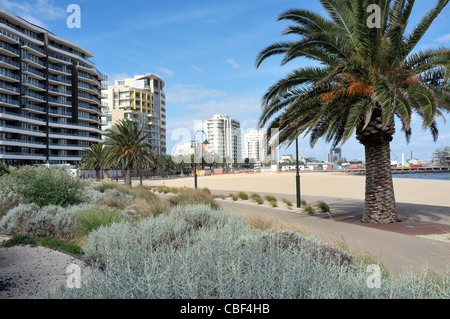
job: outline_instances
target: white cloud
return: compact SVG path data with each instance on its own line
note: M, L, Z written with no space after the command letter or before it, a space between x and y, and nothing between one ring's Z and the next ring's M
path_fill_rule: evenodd
M239 69L240 67L240 65L235 61L231 59L227 59L226 62L228 62L233 68L234 69Z
M200 73L205 73L205 70L193 64L190 66L195 70Z
M54 20L63 19L67 17L66 9L53 4L54 0L34 0L19 4L19 3L8 0L0 0L0 7L15 14L28 21L43 28L47 28L45 21L50 21Z
M227 95L226 92L214 89L209 89L197 84L182 84L178 83L166 88L167 103L178 103L199 102L207 98L222 96Z
M435 42L450 42L450 33L448 34L436 39Z
M158 71L164 74L166 76L164 77L170 78L174 76L175 72L175 71L168 69L160 67L159 69L158 67Z

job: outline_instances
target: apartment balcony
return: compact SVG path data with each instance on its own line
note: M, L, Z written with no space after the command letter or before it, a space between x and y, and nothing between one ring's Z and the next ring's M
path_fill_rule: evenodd
M42 72L29 67L26 67L22 69L22 73L30 76L39 80L45 80L45 74Z
M14 133L39 137L46 137L46 133L47 132L36 129L32 129L21 127L9 125L0 125L0 132L5 133Z
M72 117L72 113L67 111L57 110L49 110L48 112L50 117L63 117L70 118Z
M45 92L46 90L46 86L36 81L32 81L28 79L23 81L22 80L22 85L23 85L37 91Z
M12 139L4 138L0 137L0 145L9 146L25 147L36 148L45 149L46 147L46 143L44 142L33 141L29 141L18 139Z
M55 98L49 95L48 100L49 98L48 103L53 106L61 106L70 107L72 106L71 102L66 101L58 98Z
M41 126L45 126L46 124L45 120L41 118L40 118L34 114L28 114L24 112L18 113L12 112L5 108L0 108L0 118L6 120L23 122L35 125Z
M0 53L6 55L10 57L18 57L20 56L20 52L19 50L4 42L0 42Z
M0 55L0 66L5 68L15 70L19 70L20 68L20 63L11 59L11 58L4 56Z
M64 56L51 51L49 51L48 56L49 61L53 63L62 63L67 65L71 65L71 59Z
M5 30L1 29L0 30L0 40L4 41L8 43L14 44L18 44L19 42L19 38L16 36L12 34Z
M33 154L17 152L11 152L4 151L0 152L0 158L3 159L11 159L30 160L45 160L45 155L43 154Z
M0 79L3 80L10 82L16 82L14 83L20 82L20 76L17 74L15 74L8 70L9 71L1 70L0 68Z
M74 145L66 144L54 143L50 143L49 145L49 149L54 150L68 150L77 151L81 151L89 147Z
M101 114L101 109L97 107L90 105L86 103L79 103L78 106L79 110L83 111L92 112L97 114Z
M54 85L60 85L71 86L72 82L71 81L67 79L59 78L51 74L49 74L48 77L49 83L50 83Z
M61 95L68 97L71 97L72 95L70 91L66 91L68 90L64 87L64 90L63 88L59 88L49 87L48 91L52 93L52 94Z
M101 100L95 97L88 94L82 93L84 92L79 92L78 94L78 98L81 100L93 103L101 104Z
M22 44L22 48L27 50L29 52L39 57L45 58L46 56L44 49L41 48L36 45L33 44L28 42L26 42Z
M77 67L83 71L88 73L97 75L101 81L105 81L108 80L108 76L102 73L98 70L92 65L89 65L85 63L80 62L76 62Z
M62 75L71 76L71 71L67 69L65 65L64 66L60 66L50 63L49 62L48 68L50 72Z
M19 95L20 93L20 92L19 88L9 85L10 84L0 82L0 93L3 93L13 95Z
M24 90L22 93L22 97L23 97L31 101L39 103L45 103L45 97L30 90Z
M22 57L22 61L26 62L29 65L35 68L40 69L46 69L46 66L44 62L39 60L39 59L32 57L28 55L26 55Z
M15 107L20 107L20 102L16 100L10 98L0 97L0 103L6 105L6 106Z
M78 83L78 88L81 90L88 91L88 93L95 95L97 95L100 99L102 96L102 95L101 91L96 88L95 86L82 84L83 83Z
M82 80L86 81L91 84L96 85L99 87L101 87L101 82L95 77L89 74L83 72L79 72L78 75L78 77L84 79Z
M28 102L29 103L22 103L22 109L27 111L30 112L40 114L46 114L46 112L45 108L38 105L36 105L32 103Z

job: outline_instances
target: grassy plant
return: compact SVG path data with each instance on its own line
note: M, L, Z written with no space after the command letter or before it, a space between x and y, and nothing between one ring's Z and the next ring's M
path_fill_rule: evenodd
M1 247L26 246L24 245L37 246L38 242L37 238L35 236L28 234L15 234L11 239L7 240L0 244Z
M170 211L170 203L166 200L162 198L156 198L152 200L147 200L143 198L137 198L133 203L131 208L140 214L144 218L151 216L156 216L162 214L168 214Z
M247 217L246 221L250 226L251 228L256 230L263 231L270 229L274 227L273 221L270 219L266 217L258 216L249 216L251 217Z
M278 207L278 205L277 201L271 201L269 202L271 206L275 208L276 207Z
M330 211L330 207L325 202L321 201L320 200L317 204L317 207L324 213L329 213Z
M103 226L107 227L122 220L122 216L118 211L105 206L92 206L87 209L79 213L76 217L76 236L73 242L74 244L81 245L90 233L94 231Z
M163 193L164 189L164 186L157 186L157 189L158 193Z
M169 199L170 204L173 206L181 206L196 205L203 204L208 205L214 209L218 209L219 205L214 199L212 195L200 189L183 189L176 195Z
M306 201L307 200L301 199L300 201L301 207L307 206L308 205Z
M266 194L265 199L270 202L274 201L276 202L277 200L275 196L271 195L267 195Z
M242 191L237 194L240 199L244 200L248 200L249 198L248 194L245 192Z
M52 238L53 237L45 237L43 238L39 238L37 241L39 245L45 247L53 249L57 249L76 255L81 255L82 251L81 247L69 243L65 243Z
M260 205L262 205L264 203L264 199L258 194L254 193L250 195L250 199L254 201Z
M289 207L287 208L292 208L293 206L293 205L292 201L289 200L285 198L282 198L282 201Z
M172 187L171 189L171 193L176 194L180 191L179 190L177 187Z
M206 194L211 195L211 190L210 192L209 188L205 187L201 190L204 191Z
M310 206L311 205L307 205L303 207L303 212L306 214L310 215L315 214L315 210L314 207Z

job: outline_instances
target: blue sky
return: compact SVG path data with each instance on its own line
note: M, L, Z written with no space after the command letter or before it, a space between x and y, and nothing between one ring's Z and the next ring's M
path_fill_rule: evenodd
M214 114L226 114L239 120L245 132L256 127L261 108L260 101L266 89L296 67L312 64L309 60L300 59L280 68L280 57L269 58L257 71L253 64L259 51L268 45L285 39L280 35L287 23L275 21L279 14L290 8L304 8L326 15L318 0L303 1L283 0L205 0L129 1L83 0L28 0L24 1L0 0L0 7L41 26L61 37L81 45L95 55L94 61L101 72L108 74L110 84L115 80L136 75L152 73L161 76L166 82L167 121L168 129L168 151L180 141L180 137L172 134L176 128L185 128L193 132L195 120L206 120ZM401 158L402 151L408 159L412 151L415 158L430 159L434 150L439 147L450 146L450 125L439 120L440 137L437 143L433 143L430 132L422 130L420 120L413 121L413 135L408 146L399 127L392 143L392 159ZM421 50L434 47L450 47L450 7L446 7L416 49ZM320 141L312 150L308 138L300 141L300 155L326 160L330 145ZM66 13L67 6L73 3L81 7L81 29L69 29L65 23L70 13ZM364 157L364 148L353 137L343 147L343 156L351 159ZM436 0L417 0L411 19L411 26L416 24L425 12L435 6ZM295 154L295 149L281 146L280 154Z

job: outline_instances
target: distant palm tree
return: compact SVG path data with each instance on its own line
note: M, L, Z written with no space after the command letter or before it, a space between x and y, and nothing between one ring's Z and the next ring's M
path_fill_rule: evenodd
M261 128L269 123L267 132L270 137L271 128L279 128L280 143L287 142L292 143L299 135L310 136L311 147L322 137L335 146L345 143L356 132L356 139L365 146L366 164L366 182L364 222L389 223L398 221L390 164L390 143L395 132L395 116L399 119L408 142L412 132L410 126L413 112L422 118L423 127L429 129L435 141L438 136L436 117L445 118L442 112L450 110L449 62L450 52L449 48L431 49L415 53L411 53L434 20L450 0L439 0L437 4L410 33L406 34L407 25L414 4L414 0L348 0L344 1L330 0L320 0L331 19L327 19L311 11L292 9L281 14L278 20L289 20L295 23L284 30L284 35L299 35L299 40L273 44L261 51L256 60L256 68L271 55L284 54L283 65L299 57L305 57L319 63L319 66L310 66L298 68L269 88L263 98L263 111L259 123ZM367 23L372 18L367 9L372 3L380 7L380 28L370 28Z
M152 165L152 160L151 153L146 151L152 147L147 143L143 142L147 139L148 134L143 134L142 128L140 129L129 120L127 119L117 121L112 130L107 130L106 138L108 138L105 144L108 151L106 158L107 163L114 166L122 163L125 173L124 185L132 187L132 181L131 177L133 169L137 169L141 168L146 168Z
M87 153L81 156L80 168L87 169L91 169L95 170L96 174L96 179L97 181L101 179L101 175L100 174L101 170L105 168L106 164L106 150L103 143L92 143L90 148L83 150Z

